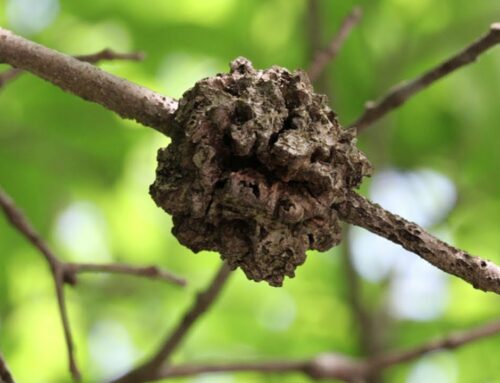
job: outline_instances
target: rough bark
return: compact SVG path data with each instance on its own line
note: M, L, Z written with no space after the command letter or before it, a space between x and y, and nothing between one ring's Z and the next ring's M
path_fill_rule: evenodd
M491 291L500 294L500 267L493 263L456 248L438 239L416 224L408 221L384 209L380 206L353 192L348 192L348 197L344 202L335 207L342 219L347 222L364 228L402 246L406 249L415 253L427 261L445 272L459 277L468 282L478 289L485 291Z
M365 157L355 146L355 134L340 127L324 96L314 93L306 75L301 72L292 73L279 67L257 72L246 59L240 58L232 63L231 72L199 81L181 100L168 134L173 138L170 146L159 151L157 177L150 191L157 204L173 215L174 226L173 233L181 243L195 251L208 250L218 251L231 267L241 267L249 278L257 281L264 280L275 286L281 285L285 276L293 276L295 268L305 261L305 251L309 249L326 250L340 242L341 230L337 214L330 206L342 202L346 191L359 185L363 176L369 174L371 168Z

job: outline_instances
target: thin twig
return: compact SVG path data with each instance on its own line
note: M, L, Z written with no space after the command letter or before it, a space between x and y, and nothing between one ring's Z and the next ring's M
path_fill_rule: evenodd
M13 376L12 376L6 363L1 354L0 355L0 383L15 383Z
M13 80L20 76L24 72L22 69L12 68L0 73L0 88L1 88L8 83Z
M56 85L62 89L89 101L97 103L125 118L133 119L144 125L164 133L166 123L171 119L172 115L177 108L177 101L159 94L151 90L103 71L95 66L82 62L75 58L58 52L25 39L7 30L0 28L0 61L21 69L26 70Z
M161 280L183 286L187 285L187 281L183 278L179 277L168 271L155 266L139 267L126 264L115 263L107 264L97 264L75 263L66 263L65 268L66 272L71 274L92 273L122 274L153 279Z
M317 52L321 51L323 44L322 40L323 30L323 22L321 5L319 0L308 0L308 7L306 15L306 22L308 38L309 58L312 63ZM315 86L318 91L330 97L332 96L331 91L329 75L327 72L323 71L315 80Z
M160 279L180 285L185 285L186 281L166 271L153 266L147 267L137 267L121 264L106 264L102 265L90 264L66 263L60 260L56 256L50 249L23 214L15 205L14 201L0 188L0 205L10 223L43 255L50 267L54 280L59 312L61 318L68 354L69 368L74 379L79 381L80 375L76 361L74 347L73 339L64 296L64 283L76 285L76 274L87 272L101 272L126 274L145 277L152 279Z
M81 380L81 376L76 359L75 352L75 347L70 324L64 293L64 270L61 264L58 261L56 266L52 266L57 300L58 304L59 312L62 322L65 340L68 354L69 370L74 380L79 381Z
M12 225L36 247L45 258L51 267L52 268L57 268L58 260L56 256L52 252L38 234L18 208L16 207L14 202L0 186L0 205L6 216Z
M144 60L144 54L140 52L122 53L116 52L108 48L96 53L87 55L81 55L73 56L78 60L94 64L104 60L109 61L119 60L140 61ZM12 68L0 74L0 88L18 77L26 71L16 68Z
M63 289L64 281L64 272L62 264L45 243L25 217L15 205L12 199L0 188L0 204L5 214L10 222L24 237L28 239L35 248L37 248L47 261L50 267L54 279L59 311L63 326L68 355L69 367L73 378L78 381L80 380L80 374L77 365L75 356L73 339L66 308Z
M143 61L145 56L143 52L134 52L124 53L116 52L110 48L106 48L96 53L85 55L78 55L74 56L76 59L93 64L95 64L101 61L114 61L118 60L133 61Z
M177 326L167 337L153 356L141 365L114 381L114 383L136 383L145 382L153 379L166 364L173 353L185 338L191 328L204 313L214 304L231 272L228 266L224 263L219 270L206 290L198 294L194 303L190 309L185 313L182 319Z
M496 321L479 327L464 331L455 333L441 339L435 340L409 350L390 353L377 358L374 358L367 363L369 371L384 369L399 364L414 360L426 354L436 351L446 349L454 349L480 339L489 337L500 333L500 321Z
M394 366L411 361L432 352L444 349L454 349L475 341L495 335L500 333L500 320L477 328L455 333L441 339L428 342L414 348L391 353L377 357L358 360L337 354L321 354L311 359L305 360L270 360L258 362L199 364L190 364L166 367L156 375L150 378L151 381L165 379L211 373L236 372L283 373L302 373L314 380L337 379L347 382L362 382L374 374Z
M209 364L183 365L174 366L170 366L166 368L158 374L155 380L166 379L211 373L238 372L280 373L285 373L298 372L305 373L311 361L277 360L275 361L249 362L233 363Z
M342 23L340 28L326 48L321 50L317 50L314 55L310 66L307 71L308 74L311 81L316 81L322 74L329 63L335 59L342 46L350 34L352 30L359 22L362 16L362 9L359 7L355 7L345 18Z
M310 53L313 54L321 49L321 19L320 15L321 15L320 9L319 0L308 0L307 21L308 31Z
M500 43L500 23L492 24L488 33L449 59L415 79L408 82L404 82L394 87L384 96L378 102L367 102L365 106L365 111L358 119L349 126L349 128L357 128L358 131L362 131L380 119L386 114L404 104L410 98L433 83L460 68L475 61L481 54Z
M445 272L459 277L471 284L475 288L500 294L500 267L492 262L469 254L450 245L440 240L416 224L408 221L384 209L379 205L372 202L353 191L348 191L346 201L335 207L341 219L348 223L359 226L400 245L406 249L418 255L433 265Z

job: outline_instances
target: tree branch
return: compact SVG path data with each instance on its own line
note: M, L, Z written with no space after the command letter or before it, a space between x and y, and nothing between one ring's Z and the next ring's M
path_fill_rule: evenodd
M234 363L214 364L190 364L174 366L170 366L164 369L150 380L157 380L211 373L232 372L288 373L302 373L315 380L332 379L338 379L346 382L355 383L362 382L374 374L394 366L414 360L431 352L446 349L454 349L475 341L500 333L500 320L489 324L466 331L454 333L444 338L426 343L412 349L400 351L362 360L358 360L337 354L321 354L309 360L290 360Z
M456 70L475 61L480 55L489 49L500 43L500 23L492 24L488 33L449 59L415 79L408 82L404 82L396 86L391 90L377 102L367 102L364 113L354 122L348 128L357 128L358 131L362 131L380 119L386 114L404 104L412 96L429 86L436 81Z
M173 366L169 366L156 376L154 380L166 379L211 373L238 372L280 373L286 373L297 372L306 373L311 361L277 360L275 361L249 362L233 363L209 364L183 365Z
M147 361L141 365L114 381L114 383L138 383L148 381L154 378L168 361L171 356L184 339L192 327L201 316L214 304L231 272L228 266L224 263L219 270L207 289L197 295L196 299L192 307L186 312L176 328L167 337L155 354Z
M400 245L406 249L415 253L427 261L445 272L459 277L471 284L476 288L485 291L490 291L500 294L500 267L491 262L469 254L450 245L438 239L416 224L408 221L386 210L354 192L350 191L347 195L347 201L335 207L343 221L359 226Z
M335 59L342 46L354 27L358 24L362 16L362 9L359 7L355 7L346 17L343 21L339 30L325 49L317 50L314 55L311 64L308 69L307 72L311 81L316 81L322 74L329 63Z
M464 331L455 333L443 338L429 342L409 350L391 353L389 353L378 358L374 358L366 363L368 371L384 369L416 359L426 354L436 351L446 349L455 349L480 339L489 337L500 333L500 321L496 321L479 327Z
M22 69L12 68L0 73L0 88L1 88L8 83L13 80L19 77L24 72Z
M93 54L83 55L78 55L74 56L76 59L93 64L97 64L101 61L113 61L119 60L138 61L143 61L145 56L143 52L136 52L124 53L116 52L110 48L106 48L102 50Z
M186 286L187 282L184 278L179 277L168 271L160 268L156 266L138 267L126 264L115 263L107 264L97 264L75 263L66 263L64 264L66 276L65 280L72 280L76 274L87 273L98 273L121 274L165 281L182 286Z
M143 61L145 55L141 52L119 53L114 51L108 48L96 53L87 55L80 55L74 56L76 59L93 64L96 64L101 61L105 60L109 61L120 60ZM12 68L0 74L0 88L7 84L9 82L17 78L26 71L16 68Z
M58 304L59 311L63 327L68 355L69 368L72 375L75 380L80 380L80 373L78 369L75 356L73 339L66 308L63 289L64 281L64 274L61 263L44 242L24 216L15 206L11 198L0 188L0 205L11 224L24 236L31 242L33 246L39 250L49 264L53 276Z
M177 102L148 89L103 71L96 67L72 57L42 46L18 36L7 30L0 28L0 61L30 72L58 86L62 89L89 101L95 102L117 113L124 118L133 119L144 125L155 129L163 133L163 128L177 107Z
M9 370L7 365L1 354L0 355L0 383L15 383L14 379L12 375Z
M320 51L322 47L322 15L320 1L318 0L308 0L307 4L308 4L306 16L306 24L309 44L308 48L311 62L314 60L316 53ZM314 79L317 90L321 93L327 94L329 96L331 95L330 88L330 83L328 73L323 72Z
M74 348L74 344L64 296L64 284L67 283L73 285L77 283L76 274L84 272L103 272L128 274L145 277L153 279L161 279L181 285L185 285L185 280L175 276L168 272L157 268L153 266L140 268L119 264L103 265L67 263L60 261L43 240L20 210L15 205L13 200L0 188L0 206L11 224L15 228L43 255L49 266L53 276L59 312L62 323L68 355L69 368L72 375L75 380L80 380L80 375L76 361Z

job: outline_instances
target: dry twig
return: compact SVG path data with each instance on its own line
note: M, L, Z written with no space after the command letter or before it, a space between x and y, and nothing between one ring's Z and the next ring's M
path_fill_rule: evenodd
M108 48L93 54L85 55L81 55L73 56L78 60L94 64L104 60L108 61L121 60L140 61L144 59L144 55L142 52L118 53ZM7 84L9 82L17 78L26 71L16 68L12 68L0 74L0 88Z
M187 283L185 279L175 275L168 271L155 266L139 267L121 263L100 264L80 263L68 263L64 264L66 280L73 280L77 274L88 273L96 273L119 274L148 278L154 280L154 279L172 283L181 286L185 286Z
M459 277L471 284L475 288L500 294L500 267L491 262L469 254L450 245L438 239L418 225L387 211L378 205L352 191L349 191L345 202L336 207L341 219L348 223L359 226L400 245L406 249L418 255L433 265L445 272Z
M365 106L365 111L358 119L349 126L349 128L357 128L358 131L362 131L380 119L386 114L404 104L410 98L436 81L456 70L475 61L480 55L496 45L500 43L500 23L492 24L488 33L449 59L415 79L408 82L404 82L396 86L391 90L377 102L367 102Z
M482 326L455 333L443 338L426 343L412 349L404 351L389 353L378 358L374 358L366 363L368 371L384 369L399 364L414 360L426 354L439 350L447 349L449 350L454 349L475 341L481 339L496 335L500 333L500 321L496 321Z
M43 255L50 267L53 276L58 304L59 312L62 322L68 354L69 366L72 375L75 380L80 380L80 375L75 356L73 339L66 307L66 302L64 296L64 283L76 285L76 274L84 272L96 272L119 273L140 276L155 279L162 279L180 285L185 285L186 281L181 278L177 277L166 271L153 267L140 268L127 265L115 264L106 265L84 264L66 263L58 259L40 236L35 230L27 219L15 205L13 200L0 188L0 205L11 225L15 228Z
M66 307L63 288L64 284L64 270L62 264L52 252L27 220L17 208L11 198L0 188L0 205L11 224L36 248L37 248L47 261L50 267L53 276L58 304L59 311L63 326L69 361L70 372L75 380L80 380L80 373L76 361L74 350L74 345Z
M166 364L173 353L181 343L197 320L214 304L231 272L228 266L224 263L219 270L206 290L198 294L192 307L186 312L176 328L170 333L157 351L151 358L141 365L114 381L114 383L136 383L145 382L155 378L164 365Z
M329 63L335 59L342 46L354 27L358 24L362 16L362 9L359 7L355 7L343 21L339 30L325 49L317 50L307 71L308 74L311 81L316 81L322 74Z
M0 73L0 88L7 84L9 82L15 79L25 72L22 69L12 68Z
M11 65L17 68L26 70L58 86L64 90L74 94L86 100L97 103L118 114L124 118L133 119L147 126L162 132L163 127L177 107L177 101L161 95L146 88L105 72L94 66L25 39L7 30L0 28L0 61Z
M144 60L144 53L142 52L118 53L108 47L96 53L85 55L78 55L74 56L76 59L93 64L95 64L101 61L112 61L121 60L136 61L140 61Z
M323 22L321 5L319 0L308 0L308 6L306 16L306 20L308 40L310 60L313 61L315 56L322 48L322 26ZM331 91L330 87L329 74L323 71L318 77L314 79L316 89L320 92L331 96Z
M193 364L170 366L164 369L151 380L158 380L170 378L210 373L233 372L287 373L302 373L315 380L332 379L337 379L347 382L361 382L373 375L391 367L414 360L431 352L446 349L454 349L472 342L500 333L500 322L498 321L483 326L450 335L444 338L426 343L412 349L399 351L363 360L358 360L337 354L321 354L309 360L288 360L254 362L210 364Z

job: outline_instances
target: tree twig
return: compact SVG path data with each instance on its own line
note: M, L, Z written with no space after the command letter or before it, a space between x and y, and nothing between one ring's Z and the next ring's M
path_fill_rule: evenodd
M83 55L78 55L74 56L76 59L93 64L95 64L101 61L114 61L118 60L137 61L143 61L145 56L143 52L134 52L124 53L116 52L110 48L106 48L102 50L93 54Z
M344 19L339 29L326 48L316 50L311 63L307 71L308 74L311 81L316 81L322 74L329 63L335 59L342 46L353 29L359 22L362 16L362 9L359 7L355 7Z
M380 357L369 360L367 364L369 371L384 369L392 366L414 360L424 355L438 350L449 349L454 349L480 339L489 337L500 333L500 321L496 321L482 326L460 332L457 332L446 337L429 342L409 350L389 353Z
M103 60L109 61L120 60L140 61L144 59L144 54L140 52L122 53L116 52L108 48L93 54L85 55L80 55L74 56L76 59L93 64L95 64ZM15 79L25 72L24 70L16 68L12 68L7 70L0 74L0 88L7 84L9 82Z
M0 188L0 205L9 221L33 246L39 250L49 264L53 276L58 304L58 307L63 326L67 350L68 354L69 368L72 375L75 380L80 380L80 373L78 369L75 356L73 339L66 308L63 289L64 281L64 272L62 264L49 248L20 211L16 207L12 199Z
M68 355L69 368L72 375L75 380L80 380L80 374L76 360L73 339L64 296L64 283L76 285L76 274L86 272L96 272L119 273L146 277L153 279L162 279L180 285L185 285L186 281L166 271L153 266L147 267L136 267L120 264L101 265L87 264L66 263L58 259L22 213L15 205L14 201L0 188L0 206L12 226L18 230L45 258L49 266L53 276L54 281L59 313L61 318Z
M359 118L348 127L350 128L357 128L358 131L362 131L380 119L386 114L404 104L410 98L436 81L456 70L475 61L480 55L489 49L500 43L500 23L492 24L488 33L458 53L434 68L426 72L422 75L410 81L398 84L377 102L367 102L365 106L365 110Z
M412 349L399 351L375 357L364 359L353 359L346 356L331 353L318 355L312 359L304 360L270 360L258 362L199 364L189 364L166 367L150 380L156 380L210 373L237 372L282 373L301 373L315 380L336 379L351 383L356 382L362 382L374 374L394 366L411 361L432 352L444 349L454 349L475 341L495 335L500 333L500 320L477 328L455 333L443 338L425 343Z
M14 379L4 359L0 353L0 383L15 383Z
M58 86L62 89L81 97L86 100L97 103L117 113L124 118L133 119L144 125L164 133L163 128L177 107L177 101L161 95L146 88L105 72L94 66L25 39L7 30L0 28L0 61L30 72Z
M307 29L309 54L311 62L313 61L316 54L322 47L322 15L320 7L320 0L307 0L308 7L306 15L306 23ZM318 91L327 95L330 96L329 77L327 72L323 72L314 79L315 85Z
M114 381L114 383L136 383L145 382L153 379L166 364L173 353L185 338L191 328L204 313L214 304L231 272L228 266L224 263L219 270L206 290L198 294L194 303L191 307L184 315L182 319L177 326L167 337L153 356L141 365Z
M190 376L201 374L213 373L236 372L248 372L271 373L283 373L300 372L305 373L310 364L309 360L300 361L302 360L274 360L272 361L252 362L209 364L201 364L170 366L166 368L157 375L154 380L166 379Z
M400 245L406 249L415 253L444 272L457 276L469 283L475 288L500 294L500 267L490 261L479 258L456 248L438 239L416 224L408 221L384 209L379 205L374 203L354 192L349 191L345 202L336 207L341 219L351 224L359 226Z
M179 277L168 271L155 266L138 267L127 264L118 263L104 264L76 263L65 263L66 280L71 280L72 275L84 273L98 273L121 274L160 280L172 283L181 286L185 286L188 282L183 278Z
M1 88L8 83L13 80L19 77L24 72L22 69L12 68L0 73L0 88Z

